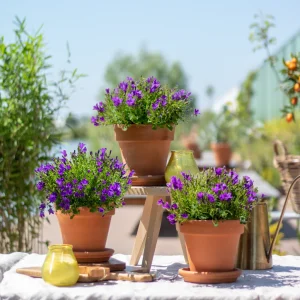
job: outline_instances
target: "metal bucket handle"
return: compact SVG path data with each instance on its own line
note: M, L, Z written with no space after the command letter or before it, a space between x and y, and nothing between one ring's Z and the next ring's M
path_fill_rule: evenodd
M273 249L276 241L277 235L278 235L285 211L290 194L294 186L300 178L300 175L298 175L293 181L290 187L289 188L284 204L282 209L280 217L278 223L275 233L275 234L272 241L269 251L267 255L267 259L269 263L270 257L271 259Z

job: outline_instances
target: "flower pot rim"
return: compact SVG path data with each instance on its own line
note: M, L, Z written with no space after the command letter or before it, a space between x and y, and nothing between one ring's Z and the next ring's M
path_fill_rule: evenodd
M146 127L148 128L153 126L153 124L129 124L127 129L129 129L131 127ZM153 130L157 130L161 129L159 130L165 129L172 131L173 131L176 125L174 124L172 125L173 129L171 130L169 128L165 127L158 127L155 129L151 129ZM122 130L123 130L123 126L126 126L123 124L113 124L113 126Z
M228 234L233 231L237 233L243 233L244 229L244 224L240 224L240 220L220 220L219 219L217 227L213 224L212 220L190 220L183 222L179 227L179 231L185 234L223 234L223 232Z
M78 208L80 212L78 213L80 214L75 214L75 217L78 216L85 214L85 215L88 214L103 214L98 211L92 212L90 212L90 208L86 207L80 207ZM115 214L115 208L109 211L104 214L104 218L106 216L111 216ZM56 209L56 214L59 213L57 214L68 216L72 213L68 212L70 213L63 213L62 214L61 209L57 210Z

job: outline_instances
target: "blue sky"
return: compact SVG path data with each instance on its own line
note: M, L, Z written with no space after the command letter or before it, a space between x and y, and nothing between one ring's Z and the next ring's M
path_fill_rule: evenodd
M217 0L213 1L193 0L153 0L149 1L129 0L125 1L117 0L102 1L92 0L83 1L75 0L47 1L29 0L25 1L19 0L0 0L0 36L4 35L6 40L11 40L13 36L13 22L16 15L21 18L26 17L28 30L33 32L43 24L43 30L47 44L48 51L52 56L53 72L56 73L65 66L66 56L66 41L70 44L72 55L72 65L89 76L80 81L76 92L68 103L68 107L65 112L70 111L78 115L85 114L92 115L92 106L97 100L100 88L104 86L104 74L106 66L115 56L117 52L132 53L137 53L141 46L145 45L150 51L161 51L170 61L179 60L188 74L190 90L198 95L200 100L199 105L202 109L210 105L205 97L204 89L209 83L215 86L217 96L225 93L231 88L240 84L245 77L248 71L259 66L265 57L265 52L253 53L252 46L248 40L249 26L253 21L253 15L260 11L276 16L277 27L272 31L277 38L277 48L300 29L299 11L300 7L299 1L260 0Z

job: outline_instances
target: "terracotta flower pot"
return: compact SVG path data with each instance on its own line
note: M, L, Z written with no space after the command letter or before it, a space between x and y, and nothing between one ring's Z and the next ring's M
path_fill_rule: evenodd
M236 261L240 236L244 231L244 225L240 224L240 220L230 220L218 223L218 226L214 226L211 220L207 221L189 221L185 222L179 226L180 233L183 233L186 245L190 271L203 272L225 272L234 270Z
M131 125L125 132L117 126L114 127L116 140L118 141L120 148L123 162L127 164L129 170L134 170L136 176L160 176L164 177L164 175L171 143L174 138L174 133L175 129L171 130L164 128L159 128L155 130L152 129L151 125Z
M66 214L62 214L59 210L56 213L59 223L63 241L64 244L69 244L73 245L73 250L76 256L76 252L97 252L105 250L105 247L110 225L112 215L114 215L115 211L111 211L102 216L102 213L98 212L91 213L88 208L84 207L80 209L80 214L76 215L73 219L70 219L70 215Z
M226 143L212 143L211 145L211 149L213 150L215 158L216 163L218 167L228 166L230 162L232 155L232 153L230 145Z

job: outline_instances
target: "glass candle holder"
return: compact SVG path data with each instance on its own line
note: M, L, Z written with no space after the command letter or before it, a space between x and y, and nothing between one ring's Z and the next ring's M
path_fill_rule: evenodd
M183 172L193 175L199 174L200 172L194 158L193 151L189 150L179 150L175 151L171 151L171 155L165 171L165 179L167 183L170 182L171 177L174 176L178 177L182 179L181 171L182 172Z
M52 245L48 247L48 252L46 258L42 267L42 277L44 281L50 284L57 286L70 286L75 285L79 277L79 269L77 261L72 250L73 246L71 245L63 244L61 245Z

